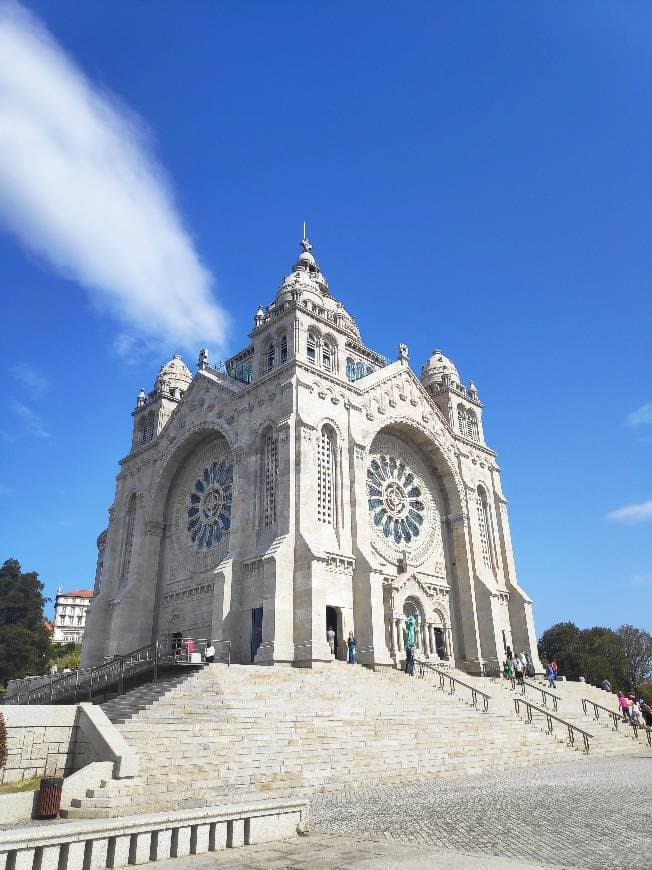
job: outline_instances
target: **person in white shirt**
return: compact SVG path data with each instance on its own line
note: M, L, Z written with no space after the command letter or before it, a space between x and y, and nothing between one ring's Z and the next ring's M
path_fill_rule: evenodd
M335 632L332 627L329 627L327 631L327 639L330 649L331 654L334 654L335 650L334 648L335 640Z
M207 664L213 664L216 652L211 640L209 640L205 650L205 660Z

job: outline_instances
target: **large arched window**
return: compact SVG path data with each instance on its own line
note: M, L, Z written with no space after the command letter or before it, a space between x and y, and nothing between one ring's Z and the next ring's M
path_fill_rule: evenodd
M468 408L466 412L467 422L467 431L468 437L475 441L479 441L479 430L477 417L474 411Z
M491 525L486 492L482 486L478 486L477 491L477 504L481 551L484 565L492 571L494 571L493 543L491 531Z
M287 361L288 353L287 336L283 335L280 342L280 363L282 364Z
M333 428L325 424L321 431L318 446L317 479L317 515L318 521L332 526L336 524L335 488L336 472L336 437Z
M349 357L346 361L346 376L349 381L355 381L355 363L353 359Z
M278 441L271 427L264 435L263 466L263 526L268 529L277 522L277 495L278 473Z
M124 521L123 530L123 537L121 554L118 578L119 586L123 586L127 582L129 571L133 541L136 510L136 494L132 493L129 499Z

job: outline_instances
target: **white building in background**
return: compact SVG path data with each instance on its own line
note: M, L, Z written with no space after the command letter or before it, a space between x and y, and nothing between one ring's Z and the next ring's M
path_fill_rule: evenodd
M93 595L93 591L81 589L70 592L63 592L60 587L55 600L55 612L52 639L53 643L81 643L86 625L86 613Z
M98 538L98 570L81 661L86 667L164 637L191 637L230 641L235 662L311 666L332 661L326 630L335 631L335 657L344 659L348 632L356 633L358 662L373 667L403 667L406 617L418 616L417 652L430 660L445 659L472 673L500 664L508 649L528 652L539 669L531 601L516 577L507 510L495 453L485 442L480 398L473 382L465 387L454 364L439 349L432 352L418 375L411 369L407 346L399 345L397 359L389 363L363 341L354 318L333 295L305 238L300 256L270 305L256 310L249 343L222 367L212 367L204 350L194 376L178 355L161 368L153 390L137 396L131 448L121 464L108 530ZM68 609L63 627L58 620L54 632L83 630L77 614ZM434 314L414 311L420 329L434 329Z

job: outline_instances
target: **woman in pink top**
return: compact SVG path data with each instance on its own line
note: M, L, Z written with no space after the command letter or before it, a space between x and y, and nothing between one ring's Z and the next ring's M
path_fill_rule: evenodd
M623 717L624 721L630 721L629 712L629 702L622 692L618 697L618 701Z

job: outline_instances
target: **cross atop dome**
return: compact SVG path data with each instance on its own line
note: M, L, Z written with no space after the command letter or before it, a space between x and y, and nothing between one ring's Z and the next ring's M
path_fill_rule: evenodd
M303 237L300 244L304 252L309 253L312 251L312 245L308 238L307 233L306 223L304 220L303 227Z

